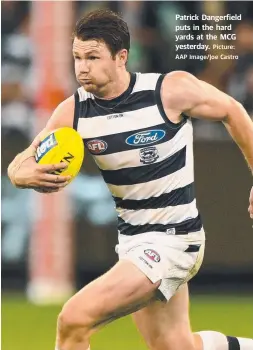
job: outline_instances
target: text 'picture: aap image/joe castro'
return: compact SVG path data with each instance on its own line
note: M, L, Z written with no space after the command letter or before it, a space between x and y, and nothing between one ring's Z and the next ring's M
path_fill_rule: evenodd
M229 14L216 16L203 14L199 15L195 14L187 15L182 15L176 14L175 17L176 22L175 29L175 60L198 60L202 61L207 60L238 60L239 56L236 51L236 44L237 36L236 38L235 28L242 18L242 14L235 14L233 15Z

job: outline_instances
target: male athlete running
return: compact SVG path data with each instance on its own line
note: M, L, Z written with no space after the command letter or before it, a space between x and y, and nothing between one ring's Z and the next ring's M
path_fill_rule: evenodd
M208 331L192 333L189 320L189 301L187 282L199 271L203 258L205 236L197 206L194 192L192 118L199 118L222 122L240 148L253 173L253 123L242 105L224 93L184 71L175 71L165 75L130 73L126 69L130 40L127 24L116 14L106 10L97 10L80 19L75 28L73 44L76 77L81 86L74 95L62 102L53 113L43 132L66 126L75 128L81 135L87 148L93 156L114 198L118 215L119 244L115 247L120 259L114 267L102 276L83 288L64 305L58 318L57 329L56 350L88 350L90 336L105 324L131 312L135 321L150 350L253 350L253 340L226 336L218 332ZM69 178L50 174L52 170L63 168L64 164L40 165L35 162L34 155L40 140L39 134L29 148L18 155L9 166L8 173L13 184L19 188L30 188L50 192L58 191L68 183ZM253 188L250 194L249 214L253 219Z

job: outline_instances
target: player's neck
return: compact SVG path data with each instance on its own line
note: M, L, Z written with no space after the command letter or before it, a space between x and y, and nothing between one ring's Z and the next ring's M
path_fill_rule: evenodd
M122 94L128 89L130 82L131 76L129 72L125 70L118 75L116 79L109 83L106 87L106 91L100 94L96 95L94 95L100 99L109 100L116 98Z

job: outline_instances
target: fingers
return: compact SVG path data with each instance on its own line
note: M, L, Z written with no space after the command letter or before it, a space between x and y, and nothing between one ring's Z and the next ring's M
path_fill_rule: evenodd
M67 176L57 175L49 174L45 173L47 174L43 174L43 178L41 178L41 180L53 183L55 184L56 183L60 183L69 182L71 180L71 176Z
M50 188L46 188L48 189L44 188L33 188L34 190L40 193L48 194L53 193L59 192L59 191L63 189L61 188L54 189Z
M55 164L39 165L40 167L39 171L40 169L43 172L51 172L62 169L66 169L68 165L64 162L59 162L61 163Z
M50 182L44 181L40 181L39 184L38 188L41 188L50 189L50 188L55 190L63 188L67 185L68 185L69 181L59 182L61 183Z

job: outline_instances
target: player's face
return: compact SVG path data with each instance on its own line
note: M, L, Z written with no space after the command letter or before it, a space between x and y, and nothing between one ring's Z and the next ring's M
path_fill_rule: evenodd
M117 73L117 68L119 65L119 56L113 59L109 50L105 43L94 40L90 40L84 41L75 38L73 44L73 53L75 65L75 72L77 81L83 86L86 91L102 97L106 92L106 88L110 83L114 81Z

